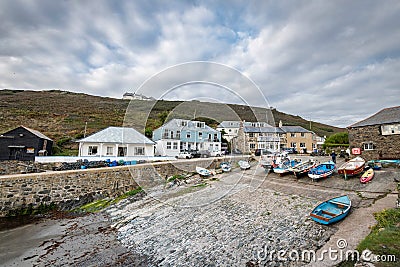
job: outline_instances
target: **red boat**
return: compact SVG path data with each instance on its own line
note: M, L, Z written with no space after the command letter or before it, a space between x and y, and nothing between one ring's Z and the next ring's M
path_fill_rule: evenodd
M371 169L369 169L361 176L360 181L362 183L366 183L372 180L374 176L374 171L371 167Z
M363 170L365 165L365 160L360 157L355 157L357 158L352 159L347 162L346 162L338 168L338 173L343 175L345 178L353 176L360 174Z

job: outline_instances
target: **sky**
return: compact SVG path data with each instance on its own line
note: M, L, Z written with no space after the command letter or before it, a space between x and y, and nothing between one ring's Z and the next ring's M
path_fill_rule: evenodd
M206 101L246 104L265 107L273 107L281 111L315 121L341 127L346 127L375 113L385 107L400 106L400 1L371 1L365 0L333 1L156 1L66 0L62 1L46 0L27 1L13 0L1 0L0 5L0 88L40 90L56 89L119 98L126 92L139 92L156 98L188 100L199 99Z

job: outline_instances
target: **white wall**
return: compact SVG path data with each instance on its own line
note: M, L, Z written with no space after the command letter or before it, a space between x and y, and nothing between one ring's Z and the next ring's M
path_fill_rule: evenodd
M119 145L112 143L80 143L80 148L79 155L82 156L88 156L109 157L117 157L118 147L126 147L127 149L127 154L126 156L130 157L135 156L135 147L144 147L145 149L145 155L143 156L154 156L154 146L150 144L117 144ZM95 155L89 155L89 146L97 146L97 154ZM107 147L111 147L113 148L112 155L107 155Z
M178 155L180 151L180 140L165 139L161 139L156 142L156 155L167 156L174 157ZM167 142L170 142L171 144L171 149L167 149ZM177 143L176 149L174 149L174 147L173 143Z

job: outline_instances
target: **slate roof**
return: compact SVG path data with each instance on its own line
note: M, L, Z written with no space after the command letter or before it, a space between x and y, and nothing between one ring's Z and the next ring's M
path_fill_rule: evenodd
M223 121L216 127L221 128L239 128L241 122L239 121ZM265 125L265 127L270 126L272 126L265 122L247 122L247 121L243 123L243 126L255 127L257 126L251 126L255 123L258 123L260 125Z
M48 137L40 132L36 130L34 130L32 129L21 125L20 127L23 128L38 137L44 139L51 141L54 141ZM14 129L7 132L1 135L6 135L11 132L18 128L20 128L18 127Z
M218 131L210 127L204 123L205 127L203 128L196 127L196 123L198 122L203 123L199 121L194 121L179 119L172 119L162 126L158 128L161 128L171 130L193 130L197 131L206 130L209 132L219 133L218 132ZM188 125L182 126L181 122L183 121L187 123L187 124Z
M291 133L312 133L312 132L300 126L282 126L280 127L284 132Z
M378 125L394 123L399 123L400 121L400 106L395 107L387 108L386 108L367 118L363 120L348 126L348 128L353 128L367 126Z
M52 141L54 141L48 137L40 132L36 130L34 130L24 126L20 126L23 128L35 135L40 138L45 139Z
M109 127L89 136L78 141L77 142L83 143L87 142L88 143L121 143L128 144L154 144L154 142L149 139L145 136L132 128L122 127Z
M243 129L244 132L249 133L284 133L284 131L278 127L271 127L273 126L267 127L259 127L245 126Z

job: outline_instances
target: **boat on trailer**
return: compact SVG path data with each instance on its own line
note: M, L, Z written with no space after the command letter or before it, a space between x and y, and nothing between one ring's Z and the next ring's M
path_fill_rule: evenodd
M308 173L308 176L314 181L322 178L326 178L330 176L334 173L335 169L335 163L331 161L329 161L320 164L311 169Z
M342 175L346 178L348 177L355 176L363 172L365 165L365 161L364 159L360 157L356 157L356 158L350 160L341 165L338 169L338 173Z
M327 225L334 223L343 219L347 216L351 208L351 202L350 198L346 195L342 196L336 197L319 204L310 214L310 217L315 221L319 223Z

